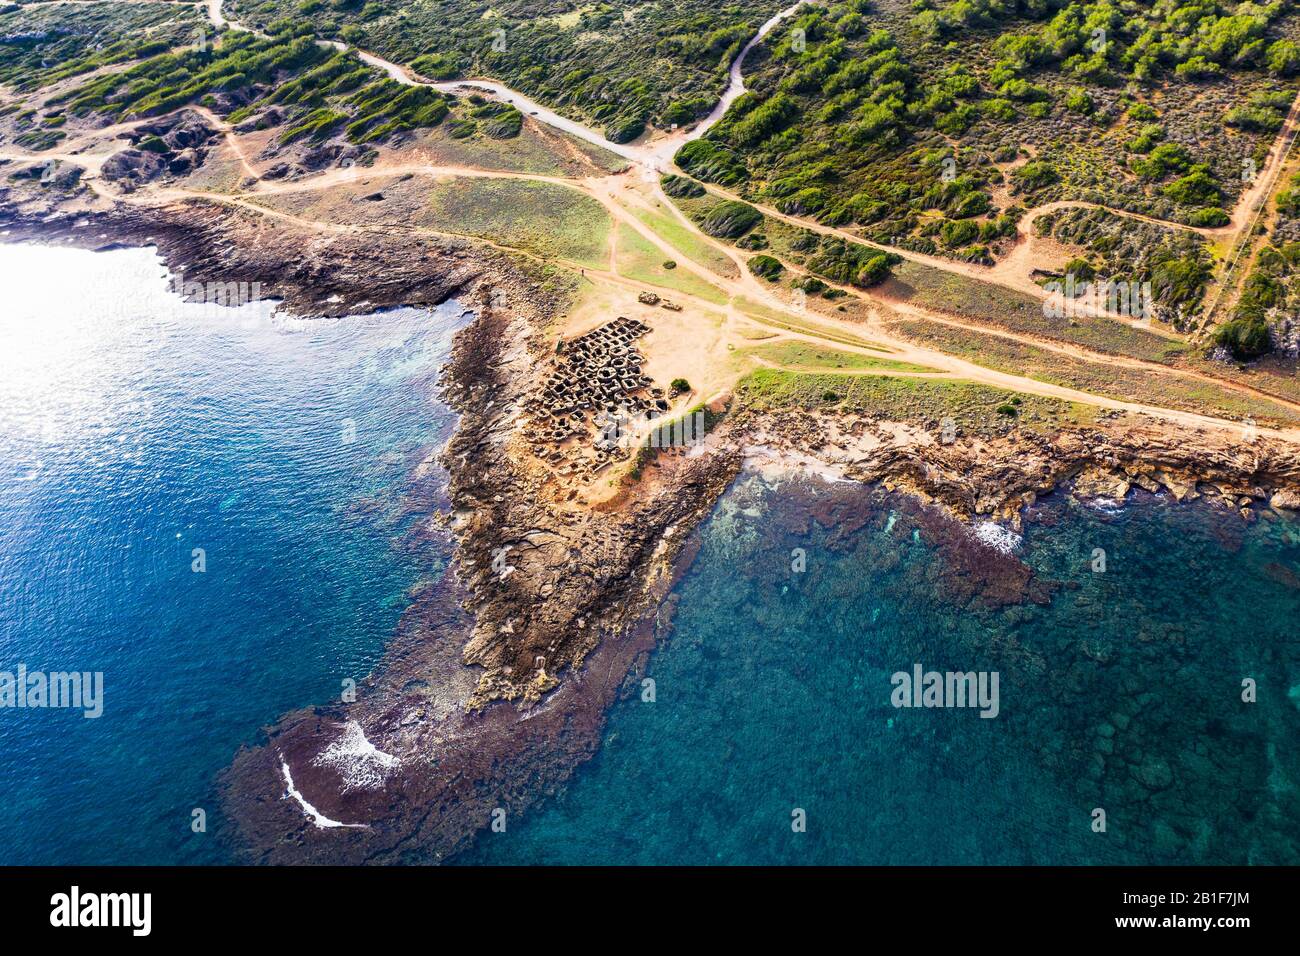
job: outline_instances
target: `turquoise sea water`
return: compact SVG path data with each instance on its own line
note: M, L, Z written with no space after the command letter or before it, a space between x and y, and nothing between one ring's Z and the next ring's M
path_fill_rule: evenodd
M1143 496L1116 507L1085 506L1059 495L1037 506L1014 553L1004 555L909 500L867 488L742 477L699 531L700 553L661 613L660 644L611 713L603 747L560 795L480 841L458 863L1300 863L1300 643L1300 521L1266 514L1253 526L1222 510ZM234 311L178 304L152 255L0 247L0 275L12 306L0 314L0 666L104 672L104 716L87 720L77 711L0 709L0 863L220 863L213 782L237 749L287 710L331 698L374 665L420 575L439 573L441 555L410 549L407 523L429 500L410 501L410 469L452 424L428 391L461 318L459 308L320 322L273 319L255 305ZM913 668L999 673L999 716L982 720L972 708L895 709L890 675ZM209 810L210 833L191 832L193 809ZM1257 682L1257 702L1241 700L1245 678ZM206 572L193 572L194 548L205 550ZM1106 833L1093 832L1094 810L1106 811ZM1106 552L1106 571L1092 570L1095 549Z
M753 475L738 482L702 529L699 556L674 593L675 621L610 718L603 747L561 795L501 833L484 833L462 863L999 864L1300 863L1300 642L1300 521L1269 517L1250 527L1230 512L1145 496L1117 508L1095 508L1058 496L1039 506L1013 561L901 498L842 486L771 484ZM892 673L925 669L999 672L1000 713L988 720L969 709L898 709L891 704ZM1245 677L1257 682L1257 702L1241 700ZM1093 571L1094 548L1106 551L1105 571ZM1105 810L1106 832L1093 832L1095 809ZM654 702L645 701L643 676L654 680ZM797 549L803 549L807 569L796 573Z
M0 282L7 294L0 318L0 669L103 671L103 717L87 720L80 711L0 709L0 864L220 862L214 779L237 749L287 710L336 697L345 678L359 679L371 669L404 608L406 590L424 574L436 573L439 558L402 547L407 476L424 453L444 439L452 419L429 391L462 316L454 302L434 313L406 310L363 318L306 322L272 317L266 304L230 309L186 303L170 294L157 258L142 250L97 253L0 245ZM191 832L195 808L207 810L209 833ZM194 572L194 549L203 549L206 571Z

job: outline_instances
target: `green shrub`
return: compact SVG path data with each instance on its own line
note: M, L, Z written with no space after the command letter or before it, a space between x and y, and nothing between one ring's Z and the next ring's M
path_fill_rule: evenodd
M752 273L771 282L777 281L786 267L776 258L766 255L756 255L749 259L747 265Z
M870 259L859 269L854 278L854 284L860 287L868 288L881 282L888 277L890 273L891 261L889 255L881 254Z
M1219 326L1215 333L1214 340L1216 344L1225 348L1237 359L1245 361L1256 358L1270 351L1272 347L1266 322L1260 317L1253 318L1235 318Z
M753 207L740 201L729 200L720 203L712 208L704 217L700 224L701 229L709 235L717 238L736 239L752 229L762 221L763 215Z
M1013 171L1012 175L1014 179L1028 189L1037 189L1054 183L1059 180L1059 175L1049 163L1041 160L1032 160Z
M422 55L417 57L411 61L410 66L416 73L431 80L440 81L452 79L460 75L461 67L454 54L436 52Z
M326 138L339 126L349 119L347 114L326 108L322 108L312 112L296 124L285 131L279 139L282 144L287 144L301 138L307 138L315 143Z
M717 183L724 186L737 184L747 176L743 162L729 149L705 139L697 139L686 143L678 151L675 157L677 165L694 176L704 181Z
M1071 274L1075 276L1076 280L1088 281L1092 279L1096 276L1096 269L1090 261L1084 258L1080 258L1076 257L1067 263L1064 270L1067 275Z
M701 184L690 178L673 174L662 175L660 182L666 194L675 198L695 198L705 195L706 191Z
M806 276L795 279L792 283L792 288L799 289L810 295L818 295L826 292L829 288L825 282L813 276Z
M979 236L979 225L974 221L969 219L945 221L940 229L940 235L945 245L952 248L970 243Z
M1228 225L1231 221L1230 216L1222 209L1214 207L1205 207L1194 211L1189 218L1189 223L1193 226L1203 228L1216 228Z
M605 137L614 143L626 143L635 139L645 131L646 125L646 120L644 116L620 117L616 122L605 127Z
M1191 158L1185 147L1180 144L1168 143L1161 143L1154 147L1146 158L1133 163L1133 169L1141 178L1155 180L1161 179L1173 172L1183 172L1191 166ZM1163 137L1163 129L1160 135Z
M1176 180L1163 188L1162 193L1177 202L1186 205L1205 206L1221 200L1220 188L1205 170L1198 170Z

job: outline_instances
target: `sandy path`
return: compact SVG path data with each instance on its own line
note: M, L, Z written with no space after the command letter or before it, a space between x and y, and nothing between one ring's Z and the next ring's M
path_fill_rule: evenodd
M745 298L765 304L779 312L788 312L789 306L742 266L739 278L727 279L690 260L626 209L618 193L627 190L626 178L614 176L578 181L543 175L516 175L506 172L455 167L402 164L374 171L386 175L413 173L440 176L477 176L489 178L521 178L574 188L600 201L615 223L625 223L670 258L730 296ZM990 326L962 321L906 303L885 300L888 307L899 313L982 334L988 334L1096 364L1137 370L1152 374L1203 382L1237 393L1275 402L1300 413L1300 403L1270 394L1241 383L1221 379L1193 370L1179 369L1134 358L1111 355L1054 340L1010 332ZM891 349L891 358L934 366L938 357L951 357L890 335L883 329L872 329L872 336ZM356 178L356 170L335 171L305 183L280 184L261 191L274 194L317 190L333 183ZM704 233L684 216L680 221L702 241L731 255L736 251ZM614 238L616 231L611 230L609 279L640 285L617 274ZM724 307L672 289L676 296L695 300L703 307L717 310ZM815 336L782 330L811 342L827 342ZM844 290L868 302L876 298L853 289ZM969 377L971 368L983 368L963 362L963 373ZM487 243L503 250L519 252L516 248ZM854 325L848 324L842 331L855 335ZM570 268L581 268L578 264L569 263ZM451 237L456 233L436 233Z
M1243 193L1233 211L1231 254L1221 273L1219 288L1214 299L1206 310L1206 319L1213 321L1217 311L1225 302L1225 295L1231 303L1239 296L1241 286L1249 276L1262 245L1266 240L1265 236L1255 237L1255 230L1267 212L1269 205L1268 200L1274 193L1300 130L1300 95L1298 95L1284 121L1283 127L1269 154L1265 167L1250 189Z
M1240 394L1268 401L1296 412L1300 414L1300 403L1253 387L1247 384L1219 378L1196 370L1169 366L1136 358L1099 352L1069 343L1013 332L994 327L967 322L919 308L903 302L887 299L887 307L901 315L919 318L932 323L999 338L1095 364L1135 370L1171 378L1194 380Z
M1040 215L1063 209L1076 208L1098 209L1120 216L1147 223L1167 229L1193 232L1206 237L1214 237L1230 230L1231 226L1213 228L1205 227L1196 227L1117 208L1094 202L1081 200L1061 200L1028 209L1020 221L1018 229L1022 234L1027 232L1029 225Z
M457 95L487 92L511 104L534 119L629 160L662 171L671 165L671 157L684 142L699 137L720 119L732 102L745 92L742 74L743 61L750 51L782 21L793 15L805 0L799 0L764 23L731 64L728 85L718 103L708 117L689 132L684 130L637 144L615 143L581 123L559 114L525 95L491 79L481 78L434 82L419 78L407 68L368 51L334 40L318 41L337 50L352 50L364 62L404 85L421 85ZM222 12L222 0L206 0L207 15L214 27L228 26L234 29L246 30L250 28L226 18Z
M885 335L877 336L892 350L883 357L929 367L949 376L1006 390L1076 402L1119 411L1139 413L1190 426L1240 431L1239 422L1143 404L1123 401L989 369L945 353L935 351ZM339 169L310 183L279 184L240 196L174 188L155 189L148 196L115 194L94 176L86 180L100 197L146 206L198 200L234 206L292 224L304 230L344 235L371 232L394 232L450 238L479 243L510 254L520 254L539 261L557 261L576 271L583 268L578 264L540 256L508 245L457 233L405 226L365 226L319 221L270 208L255 201L260 196L323 188L356 171ZM695 269L701 278L735 296L757 299L812 330L804 331L778 326L783 336L878 358L883 354L877 349L815 335L815 326L824 325L856 337L862 329L825 317L790 313L787 304L762 287L746 270L739 279L725 279L686 259L686 267ZM564 183L592 195L610 197L607 206L617 221L626 222L667 254L686 258L614 201L607 182L620 177L606 177L604 191L554 177L536 176L538 180ZM763 324L762 317L675 290L674 296L708 312L721 312L737 319ZM629 279L612 270L604 272L587 268L584 273L629 288L644 288L645 283ZM1291 442L1300 443L1300 431L1261 429ZM495 178L511 178L513 174L490 171L458 170L465 174L486 173ZM371 172L376 177L402 167L382 167ZM434 167L450 175L450 167ZM83 157L69 156L70 161L81 162ZM915 373L936 378L935 373Z
M661 172L675 168L673 158L678 149L686 142L700 138L723 117L733 102L746 92L743 75L744 63L750 52L782 22L795 14L804 1L800 1L780 11L762 25L755 35L748 41L730 65L728 73L728 85L710 113L690 130L677 131L658 139L648 141L645 145L646 161L653 168Z
M274 209L255 201L260 197L318 191L364 178L381 178L408 174L530 180L573 189L599 201L615 224L625 224L685 269L731 298L745 298L768 307L798 323L828 326L826 337L778 326L782 334L806 341L855 351L860 348L844 341L844 337L859 338L860 326L806 313L792 313L788 304L748 271L737 250L704 233L666 198L661 202L697 240L728 256L738 267L740 276L728 279L697 263L648 227L628 208L628 204L651 208L625 177L616 175L577 180L554 176L422 163L392 163L366 170L336 169L295 183L259 183L252 191L231 195L180 189L155 190L152 195L163 202L187 199L198 199L234 205L311 230L342 234L394 230L393 226L363 226L323 222ZM875 328L871 336L889 349L888 357L940 369L954 375L992 385L1133 411L1154 412L1157 407L1124 402L997 372L890 335L884 328ZM1270 400L1300 412L1300 404L1208 375L1110 355L954 319L904 303L887 302L894 311L979 333L996 335L1087 361L1192 379ZM454 232L416 227L402 227L411 234L475 241L504 252L544 261L528 250ZM672 295L710 311L723 312L729 319L762 320L731 305L722 305L673 289ZM584 270L625 287L646 285L617 274L616 230L611 228L608 271ZM88 157L65 153L57 158L84 164ZM91 181L98 194L110 199L123 199ZM855 289L844 290L870 303L876 299ZM578 272L584 269L580 264L557 260ZM881 352L861 347L862 353L880 356ZM1205 415L1194 418L1223 422ZM227 125L217 121L237 141ZM1171 414L1182 416L1188 414L1165 409ZM656 182L653 193L663 195Z
M1271 195L1300 129L1300 94L1297 94L1265 162L1265 168L1261 170L1249 189L1242 193L1231 214L1231 223L1223 230L1237 236L1245 235L1257 219L1264 200Z
M956 261L883 244L866 239L846 230L821 224L804 218L783 213L773 207L743 199L732 191L711 184L706 187L712 192L730 199L744 202L770 217L800 228L885 252L895 254L906 260L950 273L961 275L972 280L1006 288L1045 302L1051 295L1027 274L1012 274L993 267ZM1078 303L1074 307L1082 315L1114 321L1176 341L1185 342L1185 337L1171 330L1161 328L1143 319L1109 313Z
M721 119L729 105L745 92L743 66L747 55L782 21L794 15L805 0L801 0L766 21L729 66L729 84L711 113L690 131L684 130L634 143L617 144L579 122L563 116L497 81L482 78L434 83L418 78L403 66L337 40L323 40L318 43L339 50L353 50L359 58L403 85L423 85L458 95L484 91L511 103L534 119L659 173L676 170L672 158L683 143L701 136ZM976 265L877 243L845 230L825 226L807 218L783 214L772 207L749 202L765 214L793 225L895 254L919 264L1002 286L1046 301L1049 294L1030 278L1026 267L1029 240L1017 241L1015 252L993 266ZM1245 229L1257 220L1259 212L1254 209L1271 191L1300 127L1300 96L1296 97L1261 174L1233 208L1229 226L1213 228L1192 227L1093 203L1065 200L1030 209L1022 223L1026 229L1035 216L1056 208L1089 206L1165 227L1187 229L1208 237L1232 236L1234 244ZM257 32L223 15L223 0L204 0L204 8L213 27ZM1146 321L1085 308L1085 314L1118 321L1184 342L1185 336L1149 325ZM47 3L92 3L112 0L35 0ZM710 191L745 202L736 194L711 184ZM1222 295L1222 289L1207 314L1211 316ZM130 2L177 2L173 0L126 0ZM1224 272L1230 274L1237 257Z
M791 312L789 305L745 269L745 260L737 250L703 233L663 194L656 181L653 188L663 205L698 240L723 253L737 265L740 275L735 279L723 277L685 255L649 228L627 206L629 195L637 197L630 203L645 205L644 198L629 190L627 177L611 176L581 180L453 166L433 166L426 164L394 164L369 170L371 176L410 173L524 179L551 183L583 192L600 202L616 224L624 224L689 271L729 296L746 298L765 305L799 323L828 326L828 339L838 348L857 348L835 338L857 337L861 328L826 317L811 318L808 314ZM946 354L926 349L885 334L882 343L891 349L890 357L948 371L964 378L1003 388L1130 411L1136 411L1186 423L1212 424L1216 427L1240 428L1238 424L1222 419L1120 401L990 370ZM304 182L267 185L260 181L252 192L234 196L175 189L155 191L154 196L159 200L198 199L231 204L290 222L303 229L344 233L369 231L367 227L322 222L274 210L255 202L257 196L313 190L356 179L359 174L355 169L335 170ZM973 323L964 327L986 334L999 334L1088 361L1192 378L1243 393L1251 393L1299 410L1300 405L1244 386L1198 373L1092 353L1055 343L1033 341L1029 336L1020 337ZM759 209L777 219L827 235L905 255L926 264L985 282L991 269L898 250L864 240L848 232L790 216L760 205ZM535 118L608 149L612 144L579 124L538 111ZM467 239L507 252L539 258L524 250L462 234L409 227L410 233ZM702 308L749 321L760 321L753 315L673 290L675 297L694 301ZM256 180L256 174L230 128L203 109L203 114L226 132L244 169ZM367 61L406 83L415 83L402 68L367 54ZM616 248L611 237L611 268L601 278L624 285L643 285L616 274ZM214 25L239 26L221 15L221 0L208 0L207 9ZM965 325L930 312L908 307L925 319L953 325ZM828 341L816 335L782 328L782 333L824 344ZM92 157L59 153L58 158L85 165ZM765 33L795 10L791 6L765 25ZM90 183L98 195L117 200L125 198L105 191L99 182ZM737 75L743 63L743 55L732 66ZM861 299L872 302L872 297L850 290ZM563 263L571 268L582 269L577 263ZM719 194L740 198L719 188ZM747 49L751 49L761 39L757 36ZM548 123L553 117L566 124ZM644 147L635 147L627 152L644 151ZM830 329L840 330L840 336L831 335ZM1043 291L1034 284L1033 289L1041 295ZM866 353L880 356L878 350Z

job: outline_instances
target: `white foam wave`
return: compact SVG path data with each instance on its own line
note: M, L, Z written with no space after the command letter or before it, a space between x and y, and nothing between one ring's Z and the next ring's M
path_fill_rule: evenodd
M349 824L333 820L327 817L311 805L295 787L289 766L281 754L281 765L287 788L287 795L294 799L317 828L325 829L332 828L368 828L367 824Z
M312 760L313 764L335 770L343 780L342 793L358 789L373 790L383 786L392 772L400 765L400 759L377 749L367 738L360 724L355 721L347 721L338 739L332 742Z
M971 529L973 536L982 543L1004 554L1012 554L1019 548L1023 540L1021 536L1013 531L995 522L986 520L975 526Z

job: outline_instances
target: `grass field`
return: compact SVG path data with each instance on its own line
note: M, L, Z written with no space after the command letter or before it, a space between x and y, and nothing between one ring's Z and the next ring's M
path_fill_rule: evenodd
M794 371L847 370L884 370L919 373L934 372L939 370L920 365L822 347L798 341L781 341L745 348L741 354L750 355L772 364Z
M880 288L885 294L921 307L1024 334L1076 344L1096 351L1170 365L1187 350L1188 346L1148 331L1105 318L1082 317L1074 319L1046 315L1041 301L1021 293L910 261L904 261L894 268L894 277Z
M758 369L739 382L736 393L741 407L762 410L786 408L836 408L903 421L937 424L949 416L966 432L986 436L1000 435L1019 427L1047 430L1064 423L1085 424L1094 421L1098 410L1093 406L1015 393L962 380L940 380L882 376L805 373L774 369Z
M774 328L816 336L827 341L885 352L890 352L889 348L877 342L846 332L840 332L812 322L802 322L786 313L775 310L746 298L738 298L736 304L741 311L756 321Z
M729 299L727 294L690 271L679 266L669 269L664 266L668 256L628 225L620 223L617 229L617 271L626 277L664 289L685 293L719 305L725 305Z
M1185 367L1206 373L1238 383L1293 401L1300 401L1300 379L1297 375L1297 360L1278 355L1270 355L1243 369L1236 364L1213 361L1196 352L1189 352L1179 363L1180 367Z
M482 239L543 258L563 260L594 268L607 267L607 240L612 224L604 208L597 201L573 189L549 183L524 180L465 177L437 178L410 174L398 176L362 175L354 182L333 184L329 188L254 195L259 205L322 222L396 228L421 228L436 232Z
M1004 338L919 320L904 320L891 323L890 330L905 338L992 369L1115 399L1237 419L1249 416L1261 422L1294 424L1300 417L1285 406L1206 383L1163 374L1085 361Z
M670 213L634 208L634 212L638 219L657 234L696 263L725 278L736 278L739 274L739 270L734 261L714 247L703 241Z
M607 266L607 239L611 224L608 214L598 201L572 189L550 183L511 179L487 179L467 177L435 180L427 189L419 220L411 224L482 238L543 256L565 259L593 269Z
M480 134L457 139L446 126L421 131L413 144L416 154L432 165L457 166L562 177L591 175L598 172L615 172L626 166L626 161L603 149L587 144L561 132L548 130L532 121L525 121L518 136L503 140Z

